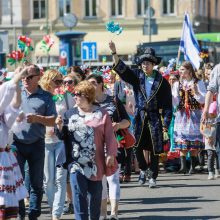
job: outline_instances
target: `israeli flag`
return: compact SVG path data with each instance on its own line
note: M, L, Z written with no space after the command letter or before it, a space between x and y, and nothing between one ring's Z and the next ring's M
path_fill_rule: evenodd
M200 54L200 50L198 42L194 34L194 32L191 24L190 21L188 13L185 13L184 21L183 26L182 34L180 42L180 46L179 49L184 53L185 59L185 60L189 61L193 64L194 68L199 69L200 65L201 59L199 55Z

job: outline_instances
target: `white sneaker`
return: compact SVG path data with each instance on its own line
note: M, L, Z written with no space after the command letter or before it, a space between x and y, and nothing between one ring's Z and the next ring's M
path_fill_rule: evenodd
M152 178L149 180L149 188L154 188L158 185L156 185L156 180Z
M209 180L214 180L215 178L214 177L214 173L213 172L209 172L208 179Z
M29 202L30 202L28 197L23 199L25 200L24 201L25 207L29 207Z
M109 219L110 220L118 220L118 217L115 215L111 215Z
M139 181L139 185L144 185L146 181L146 176L145 171L141 171L139 176L138 183Z
M219 178L220 177L219 170L217 168L215 171L215 178Z

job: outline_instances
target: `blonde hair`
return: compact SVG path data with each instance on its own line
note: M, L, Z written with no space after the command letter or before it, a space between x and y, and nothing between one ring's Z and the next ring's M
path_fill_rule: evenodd
M64 77L63 76L58 70L54 69L49 69L45 72L44 73L40 80L39 84L42 88L43 89L47 91L49 91L51 87L51 83L53 79L54 79L58 76Z
M88 81L86 80L87 81L82 81L78 84L77 85L74 90L74 91L79 93L84 94L87 99L89 103L94 103L95 99L95 89L93 85Z

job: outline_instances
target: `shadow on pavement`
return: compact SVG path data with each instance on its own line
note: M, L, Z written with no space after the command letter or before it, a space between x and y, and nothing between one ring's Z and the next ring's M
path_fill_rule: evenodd
M158 178L158 182L165 181L169 181L167 182L172 181L176 181L180 180L183 181L184 180L188 181L190 180L186 178L176 179L177 178L171 179L164 179L160 178L159 180ZM193 180L199 180L196 178L191 178L190 181Z
M203 220L216 219L220 219L220 216L178 216L180 215L176 216L161 216L157 215L159 216L143 216L138 218L134 218L133 220L137 219L138 220ZM131 220L130 218L120 218L122 219Z
M203 197L165 197L163 198L147 198L129 199L122 199L121 198L120 203L135 204L155 204L172 203L184 203L201 202L211 202L220 201L218 200L214 200L200 199Z
M126 213L130 213L128 212L134 213L139 212L137 213L146 212L172 212L172 211L176 212L181 211L179 212L184 211L189 211L193 210L200 209L199 207L184 207L182 208L152 208L148 209L144 208L143 209L127 210L122 210L118 211L121 213L119 214Z
M206 185L208 184L204 185L199 185L199 186L195 184L196 185L184 184L174 184L162 185L158 184L158 187L161 188L168 188L166 187L172 188L187 187L191 188L196 187L196 188L201 187L213 187L220 186L220 184L210 184Z

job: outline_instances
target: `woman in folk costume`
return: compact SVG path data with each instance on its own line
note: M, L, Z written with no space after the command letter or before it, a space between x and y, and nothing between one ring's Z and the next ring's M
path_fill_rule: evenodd
M146 181L146 175L148 175L150 188L156 187L156 180L158 173L159 154L163 153L163 130L167 132L172 116L172 98L170 85L166 79L165 80L158 71L154 70L154 66L160 63L161 59L155 55L155 51L151 48L146 48L144 52L137 61L137 63L140 68L135 69L131 69L121 60L119 58L116 52L116 46L112 41L108 44L112 53L114 61L114 65L113 70L118 73L121 78L133 86L136 105L135 106L135 122L136 126L134 131L136 138L136 153L140 171L139 182L142 186ZM162 127L161 114L164 120L164 125ZM147 154L147 158L144 154L144 150Z
M175 118L176 106L173 106L173 115L171 123L169 127L169 131L170 143L170 152L171 152L175 151L174 144L174 124ZM178 76L173 74L172 73L169 77L169 82L171 86L171 90L173 91L174 84L179 81L178 78Z
M20 169L14 154L8 145L8 135L9 131L17 117L19 113L19 109L21 102L19 83L22 77L26 75L26 68L22 70L17 69L14 76L11 81L6 82L0 85L0 220L15 218L17 217L18 208L18 204L19 200L24 199L27 195L26 188L24 187Z
M180 74L180 82L176 82L173 87L173 103L177 108L174 125L174 146L176 150L180 150L181 166L180 173L186 173L186 155L188 151L190 151L191 157L191 161L190 174L195 173L195 168L197 156L199 149L204 147L202 134L200 132L200 122L202 111L202 104L204 104L205 100L206 89L203 81L197 79L192 64L189 62L184 62L181 66L179 70Z

